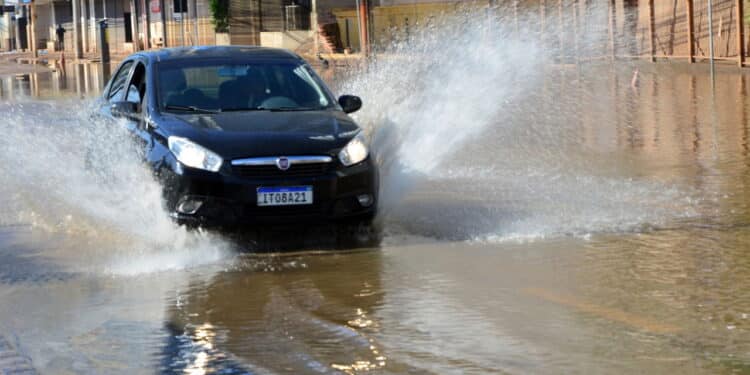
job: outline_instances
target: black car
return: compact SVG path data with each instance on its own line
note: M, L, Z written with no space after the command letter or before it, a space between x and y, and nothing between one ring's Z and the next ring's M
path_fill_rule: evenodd
M375 217L378 198L378 170L369 154L366 136L348 114L361 108L360 98L343 95L337 100L305 60L286 50L257 47L214 47L173 48L133 54L121 63L104 89L100 102L100 113L120 124L124 120L144 149L145 159L163 184L166 209L178 222L197 225L220 225L250 223L320 222L325 221L368 222Z

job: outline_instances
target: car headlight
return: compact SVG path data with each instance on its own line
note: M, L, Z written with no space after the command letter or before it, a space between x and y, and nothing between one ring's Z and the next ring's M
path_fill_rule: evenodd
M363 132L360 132L339 152L338 157L344 166L350 166L364 161L367 157L369 152Z
M185 138L170 136L168 139L168 146L170 151L174 154L178 161L187 166L214 172L218 171L223 163L223 159L215 153Z

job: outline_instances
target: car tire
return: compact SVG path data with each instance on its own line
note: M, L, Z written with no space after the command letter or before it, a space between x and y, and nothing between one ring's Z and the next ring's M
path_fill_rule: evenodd
M380 226L374 217L367 217L348 222L343 222L339 224L337 236L340 247L352 248L371 247L375 247L379 246L382 239L382 231Z

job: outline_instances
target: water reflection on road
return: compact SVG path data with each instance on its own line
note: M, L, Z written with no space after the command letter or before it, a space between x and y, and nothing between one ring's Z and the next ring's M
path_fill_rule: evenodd
M97 96L109 78L112 70L115 65L111 64L68 64L65 68L50 72L42 72L4 76L0 77L0 100L17 100L26 98L41 99L50 99L73 95L90 98Z
M463 152L456 153L440 170L410 182L402 197L384 213L385 237L380 247L331 251L324 245L306 246L299 253L255 254L244 251L212 252L174 248L154 253L138 248L126 252L113 234L82 235L74 230L44 230L4 215L0 236L0 334L44 372L139 373L352 373L370 370L386 373L750 373L750 233L747 75L731 68L720 68L713 96L705 65L586 64L581 69L550 67L539 90L519 100L498 125L486 130ZM95 95L104 78L94 64L82 70L1 79L3 101ZM221 241L207 237L200 244L218 247ZM251 243L231 247L253 250Z

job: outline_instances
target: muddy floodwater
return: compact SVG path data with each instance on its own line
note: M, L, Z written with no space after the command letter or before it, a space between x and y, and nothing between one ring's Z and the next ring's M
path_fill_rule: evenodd
M427 81L398 99L383 86L358 83L349 77L327 76L338 92L357 89L366 106L356 117L373 135L373 152L383 171L381 210L382 242L376 247L343 245L327 230L283 228L285 234L262 241L240 235L186 232L163 217L153 183L123 156L103 158L102 165L129 177L111 185L87 179L79 146L98 127L81 114L104 82L100 66L1 79L2 114L0 162L0 355L0 368L35 369L41 373L135 374L140 373L417 373L750 373L750 163L748 131L750 75L733 67L720 67L713 85L706 65L613 63L602 62L572 66L544 65L507 80L508 92L482 92L481 75L446 79L454 94L416 96L433 89ZM471 96L477 89L487 102Z

